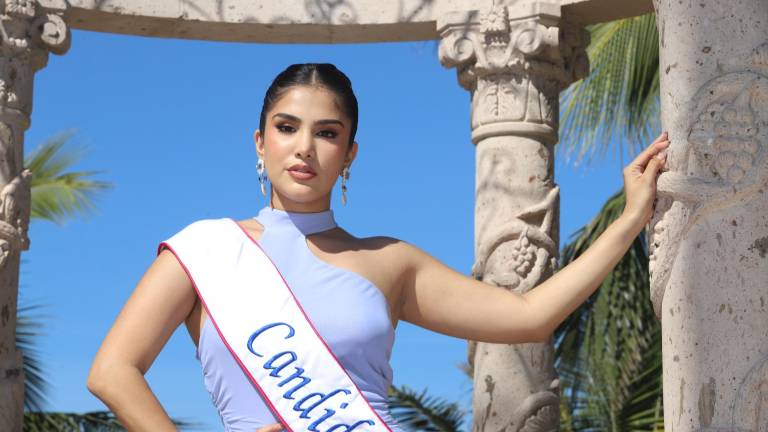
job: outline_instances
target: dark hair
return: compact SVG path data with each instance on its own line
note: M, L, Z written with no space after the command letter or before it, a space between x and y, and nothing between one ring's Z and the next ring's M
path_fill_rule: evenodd
M341 109L351 120L351 127L348 148L352 146L357 129L358 119L358 104L351 85L349 78L334 65L329 63L304 63L300 64L293 64L277 75L266 92L263 102L259 126L263 136L265 132L266 114L276 102L290 87L298 85L320 86L326 88L336 94Z

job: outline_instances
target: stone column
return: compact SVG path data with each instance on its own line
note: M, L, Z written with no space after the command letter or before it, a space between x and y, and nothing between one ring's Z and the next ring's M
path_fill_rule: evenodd
M554 146L557 141L559 92L572 82L588 73L588 61L584 51L589 33L561 21L559 3L517 2L514 6L496 5L489 10L445 13L437 22L440 39L439 55L442 66L456 68L460 85L471 93L472 141L476 146L475 261L471 272L478 280L524 294L552 275L557 266L559 227L559 189L554 180ZM552 343L496 344L470 342L469 361L474 370L473 431L556 431L559 423L559 381L553 366Z
M659 33L662 123L672 139L668 157L668 171L658 178L658 204L652 221L651 256L651 292L655 311L662 324L665 430L677 432L693 431L768 432L768 156L768 4L765 0L709 1L658 0L654 2Z
M29 127L32 108L33 79L35 72L47 64L48 50L60 54L67 50L69 39L67 27L61 17L31 0L5 0L0 3L0 35L2 52L0 56L0 431L21 431L23 418L24 380L22 354L16 347L16 320L20 254L29 248L28 230L31 200L30 185L31 172L23 166L24 133ZM64 0L58 6L64 10Z

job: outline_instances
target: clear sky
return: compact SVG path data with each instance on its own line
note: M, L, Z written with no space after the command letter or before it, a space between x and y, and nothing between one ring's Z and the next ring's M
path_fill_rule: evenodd
M37 339L44 358L43 367L52 384L48 410L80 412L107 408L85 388L86 376L94 354L126 299L154 258L157 244L194 220L228 216L239 220L256 214L268 202L259 192L252 134L257 127L263 94L275 75L294 62L332 62L350 77L360 105L358 156L351 169L347 207L340 203L340 181L333 192L332 206L338 223L356 236L389 235L415 244L461 273L469 275L473 259L474 147L470 141L469 94L457 84L455 70L441 67L434 42L322 45L247 44L159 39L74 31L71 50L63 56L51 55L48 66L36 75L32 125L26 136L25 153L56 133L72 128L79 130L70 144L87 146L89 153L75 170L105 170L94 177L116 185L97 201L98 211L62 226L35 220L30 227L31 248L22 255L20 304L45 304L45 334ZM391 360L395 383L460 403L470 411L471 383L456 366L466 360L466 342L400 321ZM170 416L207 423L210 431L221 430L218 416L205 389L191 339L182 325L169 341L145 377ZM622 187L621 162L610 156L578 169L558 155L555 178L561 189L561 247L573 232L591 218L609 196Z

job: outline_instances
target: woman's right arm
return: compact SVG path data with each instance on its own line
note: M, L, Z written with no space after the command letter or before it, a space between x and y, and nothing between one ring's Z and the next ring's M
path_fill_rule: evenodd
M165 248L159 254L140 280L107 334L95 356L87 380L87 389L103 401L129 431L177 431L175 426L149 387L144 376L168 339L191 312L195 306L196 294L186 273L171 251Z

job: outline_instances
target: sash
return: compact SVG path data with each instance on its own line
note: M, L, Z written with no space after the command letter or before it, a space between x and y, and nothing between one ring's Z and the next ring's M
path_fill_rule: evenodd
M288 431L339 432L353 431L386 432L392 431L370 405L313 325L277 268L258 243L232 218L198 220L158 245L157 254L165 246L174 254L186 272L224 344Z

